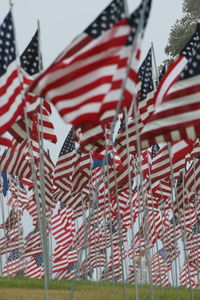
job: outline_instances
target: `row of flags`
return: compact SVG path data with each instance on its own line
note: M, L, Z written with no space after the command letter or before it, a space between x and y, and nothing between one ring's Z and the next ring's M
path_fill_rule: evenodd
M184 286L198 288L199 268L199 171L200 142L198 134L199 58L200 41L198 23L194 34L179 56L156 82L153 77L152 45L143 62L140 61L143 39L151 8L151 0L144 0L131 15L126 18L123 1L113 0L103 11L55 60L46 70L41 70L42 60L38 43L38 30L20 57L20 66L16 55L13 17L10 11L0 26L0 80L2 105L0 123L1 144L9 147L1 154L2 190L4 196L9 195L8 204L11 209L7 218L0 226L3 236L0 241L0 254L8 256L1 274L12 276L23 274L28 277L41 278L46 275L45 262L51 256L52 266L51 270L55 278L65 279L93 277L93 269L100 269L99 279L105 280L135 282L140 265L135 262L140 258L141 247L145 247L148 260L149 280L156 285L166 286L172 284L169 274L173 271L172 267L181 254L179 247L180 242L184 243L185 260L179 271L179 283ZM51 119L53 104L63 120L73 126L67 135L56 162L52 161L50 154L42 148L43 139L56 143L57 139ZM52 253L44 253L41 236L45 235L47 241L52 232L55 243ZM22 219L26 211L30 216L33 228L26 237L23 233ZM129 264L124 275L124 262ZM5 134L12 136L12 140L5 138ZM45 221L42 231L40 223Z

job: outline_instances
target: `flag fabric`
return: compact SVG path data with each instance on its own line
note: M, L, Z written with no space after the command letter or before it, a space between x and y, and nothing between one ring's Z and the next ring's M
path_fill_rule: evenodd
M131 30L127 41L121 51L117 68L115 75L113 77L112 85L109 92L106 95L103 101L100 114L101 114L100 120L104 124L112 121L116 114L117 103L121 100L121 108L126 107L124 106L130 107L134 96L136 96L136 87L138 66L140 57L141 48L141 41L144 34L145 29L148 20L151 7L151 0L146 1L148 2L142 1L138 8L132 13L128 21L131 27ZM119 112L122 110L120 108Z
M2 172L6 172L9 174L16 175L22 178L31 178L31 171L29 165L28 160L25 159L26 155L27 146L26 141L25 139L21 144L16 144L15 150L13 149L9 149L3 153L2 157L1 158L1 168Z
M23 257L22 256L19 251L15 251L14 249L9 255L7 261L4 266L3 268L2 275L5 276L14 276L18 273L25 270L25 261Z
M44 270L42 254L39 254L32 256L29 261L26 268L25 275L30 278L43 278L44 274Z
M98 37L93 39L89 46L84 48L81 53L68 59L62 59L56 62L36 79L30 88L30 91L45 98L54 104L62 117L66 122L74 124L80 124L92 120L96 121L101 108L101 104L105 96L109 91L111 87L114 74L117 69L120 58L120 54L131 32L132 21L135 25L134 14L130 18L130 24L128 19L123 18L104 33L98 33ZM93 31L91 27L90 35L93 35Z
M57 142L57 138L55 132L54 126L50 119L51 115L51 108L47 105L46 101L41 102L36 96L29 94L26 96L28 101L32 103L25 109L27 110L28 124L31 136L38 138L39 134L41 131L41 123L42 125L42 137L45 139L55 143ZM38 30L35 34L20 57L23 79L23 89L30 85L32 81L35 74L39 73L42 67L42 60L41 55L39 51ZM20 142L27 137L25 119L22 117L16 121L8 131L16 140ZM40 112L42 115L42 122L41 117Z
M114 0L110 2L110 3L85 30L76 37L57 58L56 61L58 61L61 59L68 58L78 53L79 52L86 46L95 39L97 38L111 27L122 18L125 16L124 5L122 1L120 0Z
M191 139L195 140L199 135L199 94L200 58L200 24L198 24L196 31L189 42L183 50L178 58L170 67L162 79L155 96L155 109L141 133L142 147L147 147L152 143L161 143L165 141L177 141L183 139Z
M21 66L25 72L29 74L30 75L34 75L38 73L39 73L42 68L42 59L41 54L39 51L39 37L38 30L37 30L34 35L30 42L27 46L24 51L20 57Z
M21 115L24 104L21 94L21 89L18 71L17 69L16 56L15 42L14 35L14 28L11 11L9 12L0 27L0 48L1 52L0 63L0 87L1 91L0 94L1 101L0 108L1 106L0 121L0 134L3 134L15 121L19 115Z
M10 230L14 228L20 218L19 211L15 209L11 209L4 223L0 225L0 230L1 228L3 229L5 225L5 228L6 230Z
M139 79L138 88L138 107L142 121L145 124L146 121L153 109L152 106L153 106L154 86L153 80L152 59L152 49L151 47L145 58L138 71L138 81Z
M23 214L24 208L25 210L28 206L29 200L28 194L26 189L25 189L23 184L19 182L19 184L15 178L11 177L10 183L11 182L10 186L11 196L8 202L8 203L10 206L18 211L20 215Z
M111 25L107 26L108 30L101 35L101 26L93 30L93 26L89 27L88 30L90 36L93 40L85 47L81 53L68 59L63 58L57 61L36 79L30 89L30 91L47 99L54 104L65 121L69 123L76 124L98 116L102 99L105 94L109 89L112 79L113 73L116 69L119 53L125 42L130 31L130 27L124 19L109 29ZM115 14L113 14L114 18L118 21L118 17L115 18ZM52 81L52 76L57 79ZM61 66L62 68L62 74L60 74ZM88 113L85 115L85 110Z
M155 285L168 286L169 284L169 279L168 272L170 269L169 265L168 264L168 255L169 255L166 249L165 248L161 248L163 249L158 250L158 252L154 254L151 261L152 267L152 278L153 282Z
M42 138L49 141L53 143L57 143L57 136L55 130L55 128L51 120L51 116L47 110L43 107L41 113L36 113L38 114L33 115L32 122L32 136L38 139L39 136L40 140Z
M66 192L71 190L71 179L75 162L76 156L75 147L75 143L73 135L73 129L71 129L68 134L64 142L60 152L59 155L58 160L55 167L54 176L54 185Z
M24 248L24 256L26 257L41 254L42 252L41 242L39 229L37 225L36 225L34 229L25 237Z
M8 147L13 148L14 146L11 139L7 137L6 133L1 136L0 137L0 145Z

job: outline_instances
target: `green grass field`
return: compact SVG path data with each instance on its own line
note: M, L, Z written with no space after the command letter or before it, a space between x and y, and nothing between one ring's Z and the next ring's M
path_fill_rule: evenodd
M26 300L24 299L33 300L40 300L44 299L44 289L43 280L35 279L31 279L20 277L15 277L13 278L0 278L0 300ZM73 300L118 300L116 299L123 300L123 284L114 284L114 290L112 283L106 284L106 282L98 282L100 283L85 281L77 281L75 285ZM180 288L179 287L177 291L175 288L164 288L156 287L155 289L154 287L155 297L156 300L176 300L174 299L186 300L190 299L190 292L188 289ZM51 280L49 287L49 300L56 300L67 299L72 285L72 281L55 280ZM139 299L144 300L150 299L150 292L149 287L145 286L139 286ZM126 299L131 300L135 299L135 290L133 285L129 284L125 286ZM192 292L194 300L200 300L200 291L194 289Z

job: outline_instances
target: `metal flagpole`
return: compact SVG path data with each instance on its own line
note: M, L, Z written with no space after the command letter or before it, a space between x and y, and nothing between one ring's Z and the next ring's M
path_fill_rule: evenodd
M176 195L175 180L174 178L173 167L171 155L171 144L172 143L168 142L168 151L170 164L171 186L172 201L173 215L174 221L175 223L174 210L175 196L177 199ZM175 276L176 283L175 281L176 286L176 290L178 295L178 284L177 265L177 258L175 258L175 272L176 278ZM177 244L177 241L175 244L175 228L173 223L173 228L174 240L175 248ZM181 217L179 216L178 216L179 218Z
M110 233L111 249L111 253L110 258L111 256L112 270L112 292L114 295L114 287L115 289L114 282L114 278L113 274L114 266L113 247L113 242L112 229L112 225L111 216L112 218L111 211L110 193L109 182L109 167L108 165L104 163L103 166L104 170L104 174L106 174L107 184L108 201L109 213L109 223ZM105 143L106 149L106 153L108 153L108 149L107 138ZM104 184L104 189L105 191L106 184ZM107 271L106 269L106 273L107 275ZM109 137L112 138L112 136Z
M47 214L46 216L45 189L45 184L44 179L45 181L44 170L44 153L43 132L43 112L42 114L43 102L41 98L40 99L40 111L39 116L40 114L39 120L38 129L38 136L40 148L40 153L39 151L40 158L39 162L40 162L39 174L41 190L41 200L42 210L43 232L44 242L45 250L44 248L45 253L44 262L44 269L46 273L45 280L47 281L46 283L47 287L49 283L49 242L48 235L49 227L47 231L47 224L46 220ZM40 47L40 24L38 19L38 38L39 68L41 72L42 62L41 57L40 52L41 54Z
M87 241L88 232L90 227L92 217L94 213L94 210L96 205L97 199L96 194L93 193L91 196L92 196L92 206L89 210L89 215L87 219L88 222L86 224L83 239L83 245L85 245ZM79 271L80 266L78 265L76 269L75 275L73 280L71 286L68 298L68 300L72 300L74 296L74 291L76 284L77 280L77 276ZM79 263L82 259L82 252L80 251L78 259Z
M131 218L131 233L133 240L133 265L134 269L135 287L135 299L138 300L139 300L138 285L136 278L136 263L135 254L134 235L134 227L133 212L132 193L132 187L130 169L130 159L129 161L130 155L129 143L128 126L128 119L127 108L125 108L124 111L125 119L126 137L126 147L127 155L128 173L128 183L129 195L129 199Z
M4 212L5 214L4 207L3 199L3 195L1 192L0 196L1 206L1 212L3 227L4 236L6 239L6 235L5 220L5 216ZM5 254L6 258L6 262L8 258L8 256L7 249ZM8 267L7 273L8 273L7 275L9 276L9 269ZM6 241L6 245L8 245L7 240Z
M27 113L26 109L26 105L24 108L24 113L26 130L28 143L28 147L30 155L30 161L31 165L32 177L34 183L34 191L35 195L36 203L38 218L38 222L40 235L41 241L42 250L43 258L43 262L45 259L45 248L44 241L43 228L43 224L41 218L41 213L39 196L38 189L36 185L37 181L36 173L35 169L34 160L33 150L31 146L31 142L29 130ZM44 273L45 291L45 300L48 300L48 284L47 275L47 271L46 269ZM15 40L16 52L16 60L20 61L19 60L19 55L16 40L14 21L13 22L13 27ZM17 66L17 68L19 81L21 84L22 87L23 85L22 77L21 75L20 68L20 64L18 61ZM13 5L12 0L9 0L11 13L12 15L12 11ZM22 89L20 90L22 102L24 99L24 95Z
M197 189L196 174L195 164L193 163L194 176L195 192L195 199L194 203L195 213L196 220L198 220L197 217L197 209L198 211L197 204L197 200L196 202L197 196ZM199 274L200 276L199 271L200 271L199 268L199 264L197 264L197 273L198 285L198 289L200 289L200 279L199 276L200 278ZM197 241L199 245L198 225L198 222L196 227Z
M154 48L153 41L151 44L152 54L152 56L154 64L155 72L155 80L153 81L154 85L154 88L155 90L159 81L159 77L156 61Z
M154 212L155 212L153 205L153 197L152 186L151 177L150 166L149 157L147 153L148 165L148 170L150 185L150 189L152 204L153 217L155 226L156 228L156 223L155 216ZM158 254L158 241L156 238L156 251ZM160 260L158 260L159 270L160 275L161 273L161 271Z
M141 150L139 134L136 107L135 103L133 105L136 129L137 141L137 151L139 162L139 167L141 171ZM150 284L150 292L151 300L154 300L154 291L152 283L152 276L149 258L149 250L148 243L145 244L147 244L147 249L146 253L147 257L147 265L149 274ZM143 11L142 12L139 26L136 34L139 35L139 33L140 33L144 23L144 18L145 10L147 6L147 1L148 0L144 1ZM129 64L129 68L127 71L127 76L125 81L124 79L124 84L122 88L122 96L124 91L124 90L128 76L128 72L130 69L130 63L131 63L134 51L132 51L132 55L130 57ZM146 215L146 212L144 198L143 192L142 194L142 200L145 212ZM143 184L143 180L142 171L140 174L140 183ZM146 242L148 241L145 230L144 231L144 238ZM135 101L135 96L134 94L133 97L132 102L136 102ZM146 223L145 216L144 218L144 223ZM135 48L135 45L133 45L133 48ZM145 228L147 227L145 226L144 226Z
M194 297L191 284L191 274L189 266L188 257L188 252L186 248L185 236L186 222L185 217L185 213L184 216L184 230L181 225L181 232L183 247L184 252L184 256L188 271L189 277L190 284L189 282L190 288L189 288L190 290L190 296L191 300L195 299L194 298ZM177 192L176 194L177 204L178 216L179 220L181 220L180 217L179 205L177 196ZM184 185L184 173L183 176L183 209L184 207L184 200L185 196ZM190 217L190 223L191 221L191 215Z
M125 282L125 278L123 262L123 252L125 251L122 251L123 244L122 227L122 221L120 213L119 200L118 192L117 181L117 176L116 167L115 156L113 156L114 175L115 189L115 195L117 207L117 222L119 234L119 242L120 242L119 246L121 259L122 275L123 290L123 294L124 300L126 300L126 293ZM112 147L114 147L113 140L111 140ZM111 130L111 136L113 132Z
M138 165L140 172L140 185L142 188L142 200L144 212L144 238L146 246L146 251L147 265L149 277L150 285L150 294L151 300L155 300L154 291L152 277L152 272L150 262L150 254L148 237L145 230L147 227L146 222L147 210L144 197L143 188L143 177L142 170L141 165L142 167L141 160L141 148L139 131L138 126L138 115L136 109L136 105L133 105L134 114L136 131L136 135L137 139L136 138L137 146ZM139 200L140 198L140 191L139 193Z

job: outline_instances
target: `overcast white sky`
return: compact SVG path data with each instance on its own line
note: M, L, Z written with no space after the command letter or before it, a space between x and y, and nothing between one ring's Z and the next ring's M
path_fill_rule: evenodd
M14 6L14 10L13 8L16 29L17 43L21 54L33 35L37 27L37 20L40 20L41 32L41 48L45 67L47 67L54 59L70 42L73 38L84 30L94 19L111 1L108 0L27 0L13 0ZM176 19L180 18L182 14L182 4L183 0L153 0L153 4L149 21L143 42L142 55L144 58L149 48L152 41L154 46L157 64L158 65L166 58L164 51L168 38L171 26L175 23ZM66 135L65 131L67 127L56 115L54 118L59 140L57 146L52 148L57 156L60 148ZM1 0L0 21L1 23L9 9L9 0ZM141 0L127 0L130 13L136 8Z

